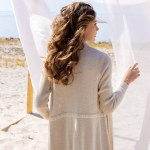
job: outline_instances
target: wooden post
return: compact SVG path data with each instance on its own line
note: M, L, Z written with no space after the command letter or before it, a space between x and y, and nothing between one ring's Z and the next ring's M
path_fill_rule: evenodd
M32 113L33 101L33 89L32 85L29 71L28 72L28 81L27 94L27 113Z

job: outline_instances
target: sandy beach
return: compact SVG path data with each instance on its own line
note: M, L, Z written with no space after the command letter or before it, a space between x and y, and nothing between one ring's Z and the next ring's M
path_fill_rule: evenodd
M21 150L19 149L28 150L46 150L47 146L47 144L45 140L47 136L47 133L48 121L30 114L26 114L27 91L28 68L27 67L24 53L21 46L20 41L19 43L15 41L14 43L9 42L7 43L0 44L0 100L0 128L5 130L0 130L0 150ZM11 125L7 128L3 128L9 126L7 125ZM14 121L18 121L17 120L19 121L14 123ZM33 110L34 114L35 110Z

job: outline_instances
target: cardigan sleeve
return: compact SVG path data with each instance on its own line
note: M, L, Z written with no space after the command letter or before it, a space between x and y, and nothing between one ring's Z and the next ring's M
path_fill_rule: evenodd
M50 82L49 83L47 76L44 74L43 69L42 71L39 83L38 90L35 96L35 106L37 110L39 113L43 118L48 120L49 119L50 111L48 105L49 100L49 96L51 92L51 86L52 86Z
M106 53L105 57L106 56L104 60L105 60L105 65L104 70L102 74L102 75L98 84L98 99L100 111L102 111L104 113L110 113L114 111L120 103L122 100L128 87L128 84L123 81L117 89L116 91L113 91L112 84L112 63L110 58Z

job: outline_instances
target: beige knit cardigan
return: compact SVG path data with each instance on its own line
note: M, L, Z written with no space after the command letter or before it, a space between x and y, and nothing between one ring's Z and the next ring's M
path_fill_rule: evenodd
M48 149L51 150L113 150L112 118L111 117L112 112L115 110L122 100L127 89L129 85L124 82L123 81L116 91L113 91L112 84L112 63L110 58L107 54L89 46L87 43L84 43L84 48L79 52L80 58L79 63L73 68L74 79L73 83L67 86L61 84L49 83L47 78L42 72L41 77L39 84L39 89L35 97L35 105L38 111L44 118L49 120L49 126Z

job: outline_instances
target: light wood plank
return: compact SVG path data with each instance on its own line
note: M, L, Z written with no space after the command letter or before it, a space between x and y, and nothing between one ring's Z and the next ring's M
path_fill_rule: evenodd
M27 94L27 113L32 113L33 105L33 89L32 85L29 71L28 72L28 81Z

